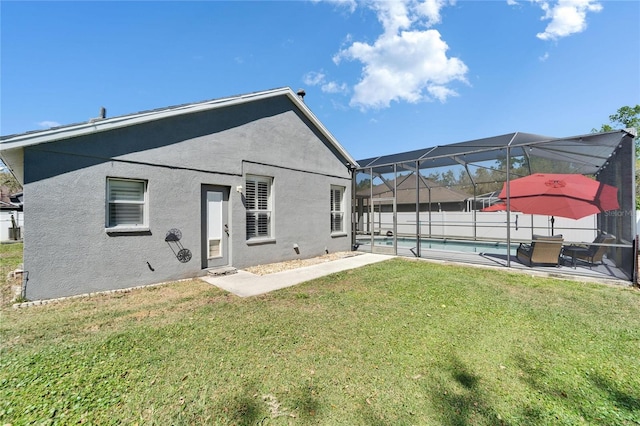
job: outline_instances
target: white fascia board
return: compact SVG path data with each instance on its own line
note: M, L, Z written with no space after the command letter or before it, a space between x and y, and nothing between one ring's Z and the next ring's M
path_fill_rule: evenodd
M183 105L162 110L156 110L111 118L90 120L89 122L36 132L17 135L11 138L0 141L0 150L6 150L25 147L105 131L130 126L185 114L192 113L249 102L253 100L262 99L292 91L287 88L255 93L228 98L224 98L200 103Z
M281 88L267 91L253 93L192 104L188 104L169 108L104 119L95 119L85 123L30 133L22 134L0 141L0 156L16 177L22 183L22 152L25 147L97 133L163 119L176 116L246 103L253 101L282 95L286 95L307 117L353 167L358 167L357 163L300 99L290 88Z
M13 137L0 141L0 151L18 149L39 144L91 134L153 121L185 114L199 112L222 107L226 107L281 95L287 95L321 132L352 165L358 167L357 163L300 99L289 87L224 98L193 104L189 104L160 110L156 110L111 118L90 120L89 122L36 132L17 135Z

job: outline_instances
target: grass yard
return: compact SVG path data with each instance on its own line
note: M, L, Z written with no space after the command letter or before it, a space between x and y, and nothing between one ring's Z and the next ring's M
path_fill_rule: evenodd
M640 417L640 290L532 277L508 272L434 264L404 259L393 259L258 297L241 299L196 280L145 289L22 309L1 308L0 424L104 424L177 425L185 424L284 425L639 425Z
M8 244L0 244L0 306L4 306L11 303L13 300L15 295L13 290L20 287L22 276L9 277L8 274L18 268L22 261L23 257L23 243L10 243Z

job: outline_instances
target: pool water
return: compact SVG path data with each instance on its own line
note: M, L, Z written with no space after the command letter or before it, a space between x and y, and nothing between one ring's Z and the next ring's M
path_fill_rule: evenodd
M440 240L421 239L421 249L431 249L478 253L507 254L507 244L503 242L465 241L461 240ZM417 240L414 238L406 238L398 237L397 242L398 248L412 249L417 247ZM374 246L378 246L393 247L393 238L376 238L374 242ZM359 240L357 241L364 245L370 245L370 238ZM515 252L515 248L512 244L512 253Z

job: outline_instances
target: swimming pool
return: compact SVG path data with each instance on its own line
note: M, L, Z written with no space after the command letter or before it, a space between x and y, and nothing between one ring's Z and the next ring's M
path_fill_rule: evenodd
M506 242L495 242L464 240L442 239L420 239L420 245L421 249L430 249L477 253L507 254L507 246ZM417 240L413 238L398 237L397 242L398 248L413 249L417 248ZM393 247L393 237L376 237L374 241L374 246L379 247ZM360 245L366 246L370 246L372 238L368 237L358 238L357 241ZM512 248L511 252L514 253L517 246L512 244Z

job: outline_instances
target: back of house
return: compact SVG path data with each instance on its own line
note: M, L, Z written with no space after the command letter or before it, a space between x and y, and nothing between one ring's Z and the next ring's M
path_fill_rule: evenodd
M144 285L199 276L211 269L232 266L237 268L351 249L351 177L356 163L290 88L283 88L111 118L101 117L85 123L1 138L0 155L24 187L24 241L25 295L30 301Z

